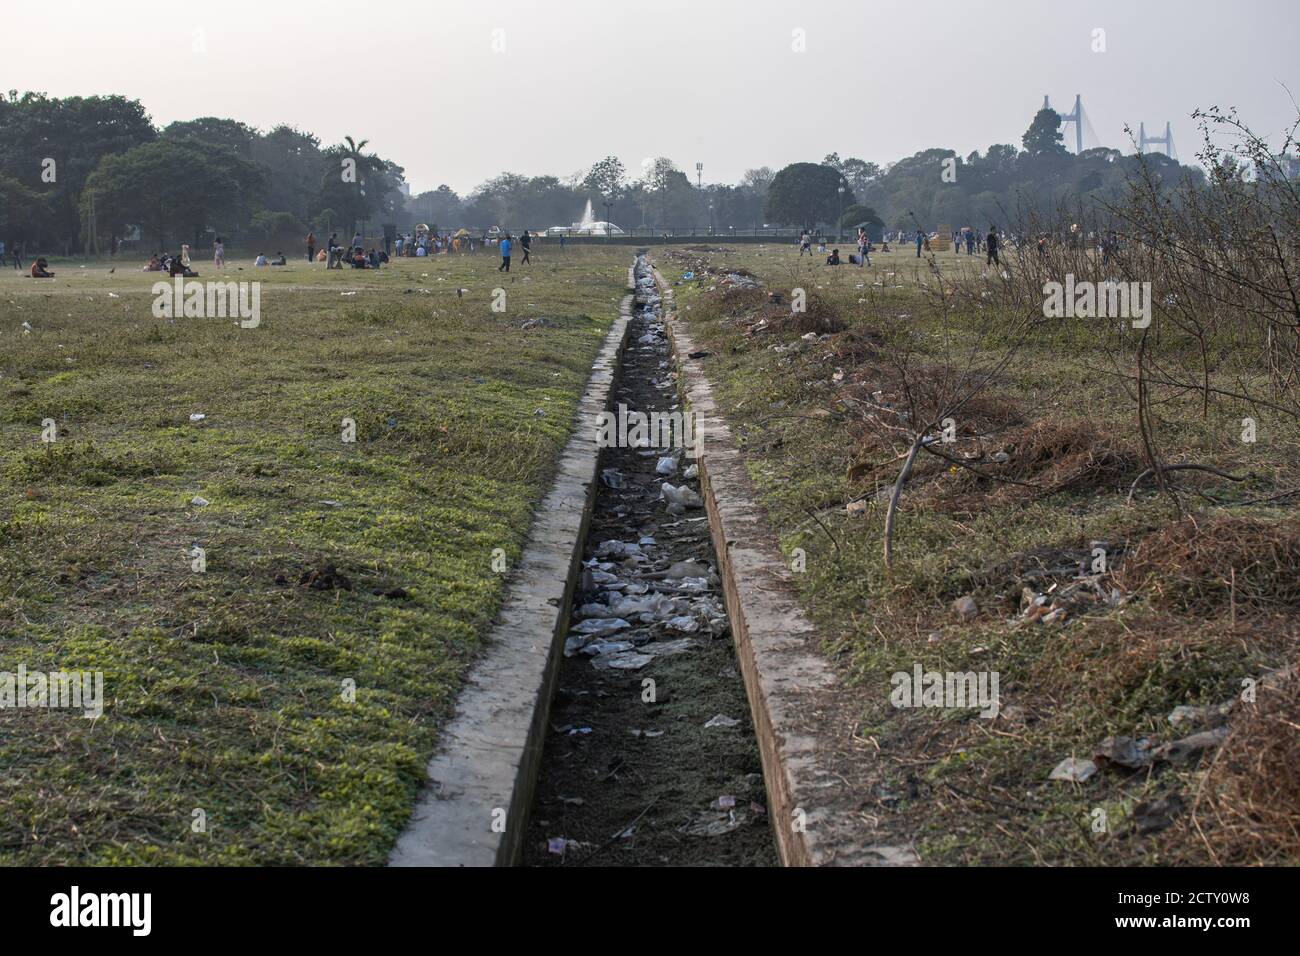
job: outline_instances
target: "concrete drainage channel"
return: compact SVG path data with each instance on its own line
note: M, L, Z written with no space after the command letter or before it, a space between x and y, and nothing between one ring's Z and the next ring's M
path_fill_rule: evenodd
M672 290L640 254L628 276L629 288L579 405L576 429L507 587L502 610L463 689L413 815L389 859L396 866L623 865L910 865L919 861L910 844L883 843L874 817L863 812L865 745L843 731L857 722L801 608L790 575L729 428L719 412L686 324L675 313ZM687 454L692 434L651 435L654 415L686 411L703 433L698 460ZM594 427L604 414L609 426L601 441Z
M661 301L648 263L639 256L635 268L636 298L600 462L600 482L586 540L522 852L523 864L542 866L777 865L778 859L768 815L761 759L732 642L717 565L690 447L692 436L681 417L671 347L662 322Z

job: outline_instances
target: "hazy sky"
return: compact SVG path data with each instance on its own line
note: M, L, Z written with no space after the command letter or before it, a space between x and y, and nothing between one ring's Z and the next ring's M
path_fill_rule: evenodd
M735 182L748 167L821 159L830 150L882 163L934 146L969 151L1018 141L1046 93L1065 111L1078 92L1102 146L1127 147L1123 126L1145 120L1150 133L1171 120L1180 158L1190 162L1198 144L1190 111L1210 104L1234 105L1259 129L1274 134L1297 115L1283 83L1300 98L1300 0L926 0L919 2L740 0L458 0L143 2L135 0L51 0L29 8L8 0L0 46L0 86L55 95L115 93L139 99L157 124L207 115L235 118L266 130L281 121L314 132L328 145L348 134L370 140L372 150L403 165L416 192L445 182L462 193L500 171L568 175L613 152L636 174L644 158L664 154L695 178L694 163L703 161L705 181ZM1104 29L1105 52L1093 52L1095 29Z

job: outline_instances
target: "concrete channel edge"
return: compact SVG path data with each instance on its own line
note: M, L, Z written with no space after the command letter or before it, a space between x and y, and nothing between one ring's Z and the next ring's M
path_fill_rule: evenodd
M823 703L835 696L838 678L818 649L818 635L798 602L791 572L725 420L720 416L710 383L698 358L687 322L677 315L672 286L655 268L654 273L664 304L663 313L679 376L679 389L687 410L694 414L696 428L702 430L699 477L715 548L738 659L744 679L763 764L773 828L781 861L786 866L861 866L906 865L918 862L911 848L877 845L871 827L855 809L865 801L836 771L828 754L819 748L816 733Z
M455 715L444 729L411 818L389 855L389 866L510 866L517 862L534 793L557 672L585 538L595 501L600 454L593 425L614 394L631 319L633 295L623 297L617 318L606 337L576 412L576 428L564 449L554 483L537 510L525 549L507 582L501 611L484 642L484 652L471 668L457 701ZM629 267L627 289L635 288Z

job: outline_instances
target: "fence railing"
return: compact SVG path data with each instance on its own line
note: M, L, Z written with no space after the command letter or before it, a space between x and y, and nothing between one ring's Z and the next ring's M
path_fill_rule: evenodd
M760 238L796 240L805 230L799 227L700 227L696 226L682 227L637 226L626 228L612 236L652 238L714 239L720 241L730 238ZM591 234L575 229L563 230L548 230L543 236L558 236L562 234L571 238L608 238L602 234ZM853 230L840 230L824 227L810 234L814 238L847 235Z

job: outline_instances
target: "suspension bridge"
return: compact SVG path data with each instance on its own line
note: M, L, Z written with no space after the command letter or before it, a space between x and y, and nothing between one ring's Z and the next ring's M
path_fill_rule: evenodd
M1062 131L1066 136L1067 147L1071 145L1075 154L1104 145L1100 140L1082 104L1081 94L1076 94L1072 110L1067 113L1054 108L1051 104L1049 95L1044 96L1043 108L1052 109L1060 115ZM1178 157L1171 130L1171 124L1167 121L1163 136L1147 135L1144 121L1139 127L1138 148L1139 153L1146 153L1149 147L1163 147L1163 153L1176 161Z

